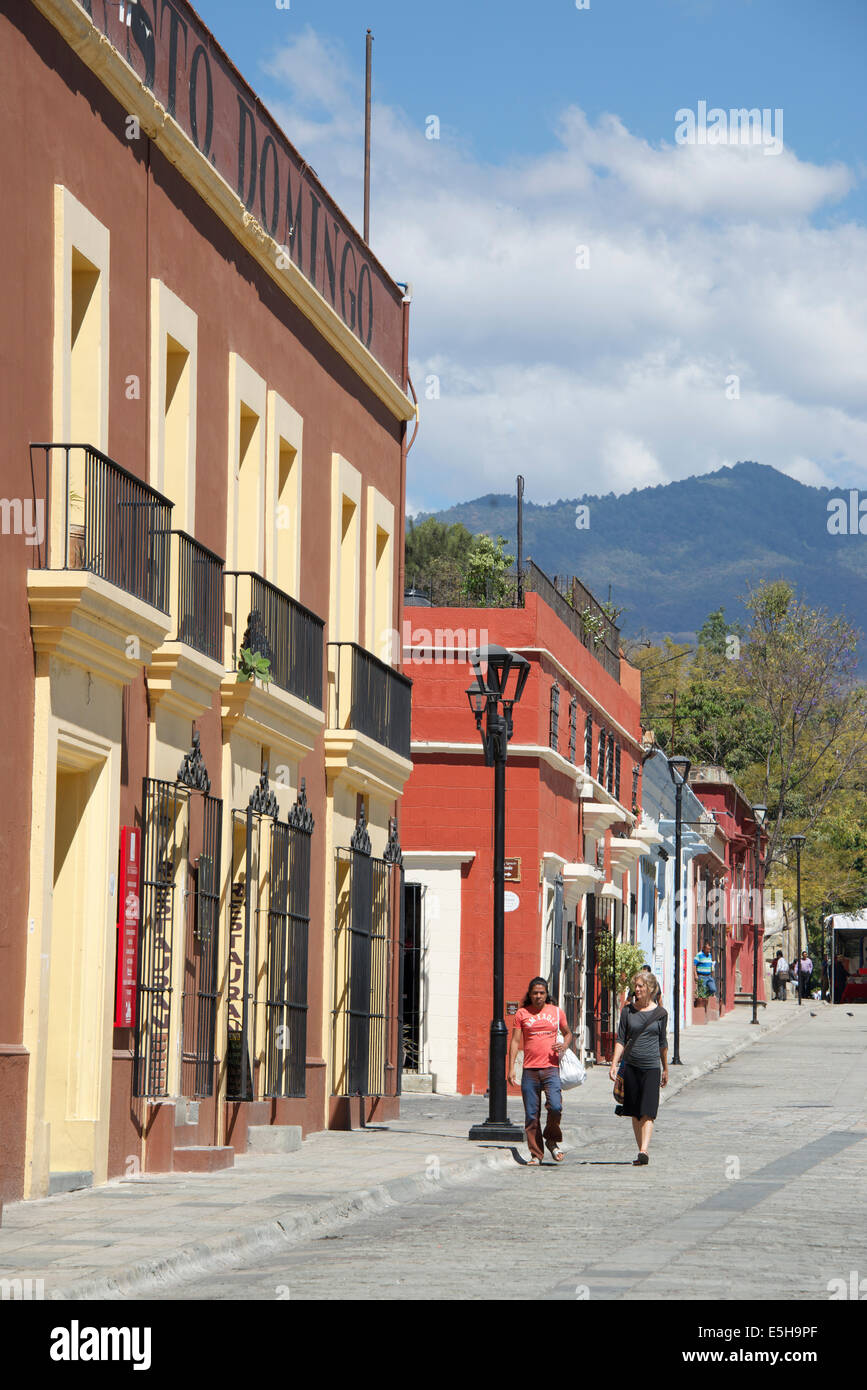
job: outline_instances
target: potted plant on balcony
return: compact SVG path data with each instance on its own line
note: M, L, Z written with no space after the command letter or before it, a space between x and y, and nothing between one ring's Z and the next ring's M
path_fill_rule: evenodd
M250 649L242 647L238 656L237 669L237 678L238 682L257 680L267 688L271 678L271 669L270 658L262 655L258 650L254 652Z
M84 497L78 491L71 487L68 494L69 509L67 566L71 569L84 569L86 564L86 529L84 521Z

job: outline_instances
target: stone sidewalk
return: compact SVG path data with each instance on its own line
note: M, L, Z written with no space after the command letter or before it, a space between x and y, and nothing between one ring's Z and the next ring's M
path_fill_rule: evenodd
M0 1235L0 1281L41 1280L32 1295L53 1299L113 1299L162 1290L168 1299L178 1282L273 1250L417 1198L436 1184L463 1184L524 1159L526 1149L468 1142L468 1127L488 1114L484 1097L413 1095L402 1098L400 1119L358 1130L313 1133L294 1154L237 1156L234 1168L210 1175L152 1174L115 1180L104 1186L5 1207ZM790 1002L759 1008L759 1026L750 1025L750 1007L740 1005L718 1022L685 1030L681 1038L682 1067L672 1069L664 1104L682 1088L780 1027L799 1026L813 1013L831 1007L814 1001ZM584 1144L610 1129L614 1118L607 1067L592 1068L583 1087L565 1094L564 1149ZM512 1098L508 1107L512 1120L521 1123L520 1098Z

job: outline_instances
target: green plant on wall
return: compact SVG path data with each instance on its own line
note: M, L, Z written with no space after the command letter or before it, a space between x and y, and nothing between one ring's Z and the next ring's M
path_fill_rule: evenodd
M605 625L603 619L588 606L581 612L581 619L584 632L592 639L594 646L598 646L605 637Z
M506 554L504 548L506 544L505 537L499 536L495 541L485 534L480 534L474 538L467 560L462 593L469 601L478 606L501 606L505 603L511 603L514 591L512 582L508 576L508 570L514 559L512 555Z
M644 953L641 948L630 943L617 942L614 957L617 991L621 992L627 989L633 977L646 962ZM602 930L596 934L596 955L597 965L603 985L610 986L612 971L612 937L609 931Z
M248 648L241 648L238 659L237 670L237 681L244 682L257 678L267 685L271 678L270 659L261 655L258 651L254 653Z

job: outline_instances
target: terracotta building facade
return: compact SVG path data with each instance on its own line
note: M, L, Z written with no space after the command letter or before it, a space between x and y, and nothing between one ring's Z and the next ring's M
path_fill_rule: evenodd
M465 691L472 678L467 651L494 642L526 657L531 668L520 704L516 706L506 772L506 900L505 991L513 1012L533 976L543 975L567 1014L583 1054L599 1056L610 1043L612 998L596 959L597 936L634 941L636 930L636 861L649 848L638 828L641 789L640 674L620 657L616 629L607 621L604 644L589 640L577 613L533 566L533 589L518 608L406 608L404 659L413 680L412 772L404 796L402 830L406 884L407 953L404 968L405 1085L415 1088L480 1095L486 1090L492 981L493 769L487 767Z
M14 682L5 708L0 856L7 893L0 925L0 1198L34 1197L145 1170L206 1169L227 1164L265 1129L347 1124L351 1096L368 1113L395 1113L400 1071L396 1005L401 891L397 813L410 766L410 681L384 655L380 634L401 624L408 372L408 308L404 296L187 4L141 2L128 9L64 0L10 0L0 17L3 120L2 179L22 214L3 219L5 396L2 454L1 621Z

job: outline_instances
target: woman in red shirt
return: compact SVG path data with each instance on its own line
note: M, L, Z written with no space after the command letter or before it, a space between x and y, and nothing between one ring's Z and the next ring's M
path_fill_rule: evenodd
M523 1048L524 1058L521 1087L525 1111L525 1130L530 1151L529 1166L539 1166L544 1154L543 1141L555 1162L562 1162L563 1154L559 1147L562 1136L560 1125L562 1106L559 1065L560 1057L572 1039L565 1015L551 1000L546 982L541 976L531 980L521 1008L517 1012L510 1044L508 1082L516 1086L515 1066L518 1052ZM544 1088L546 1098L547 1120L543 1135L540 1124L541 1093ZM563 1033L564 1042L557 1044L558 1031Z

